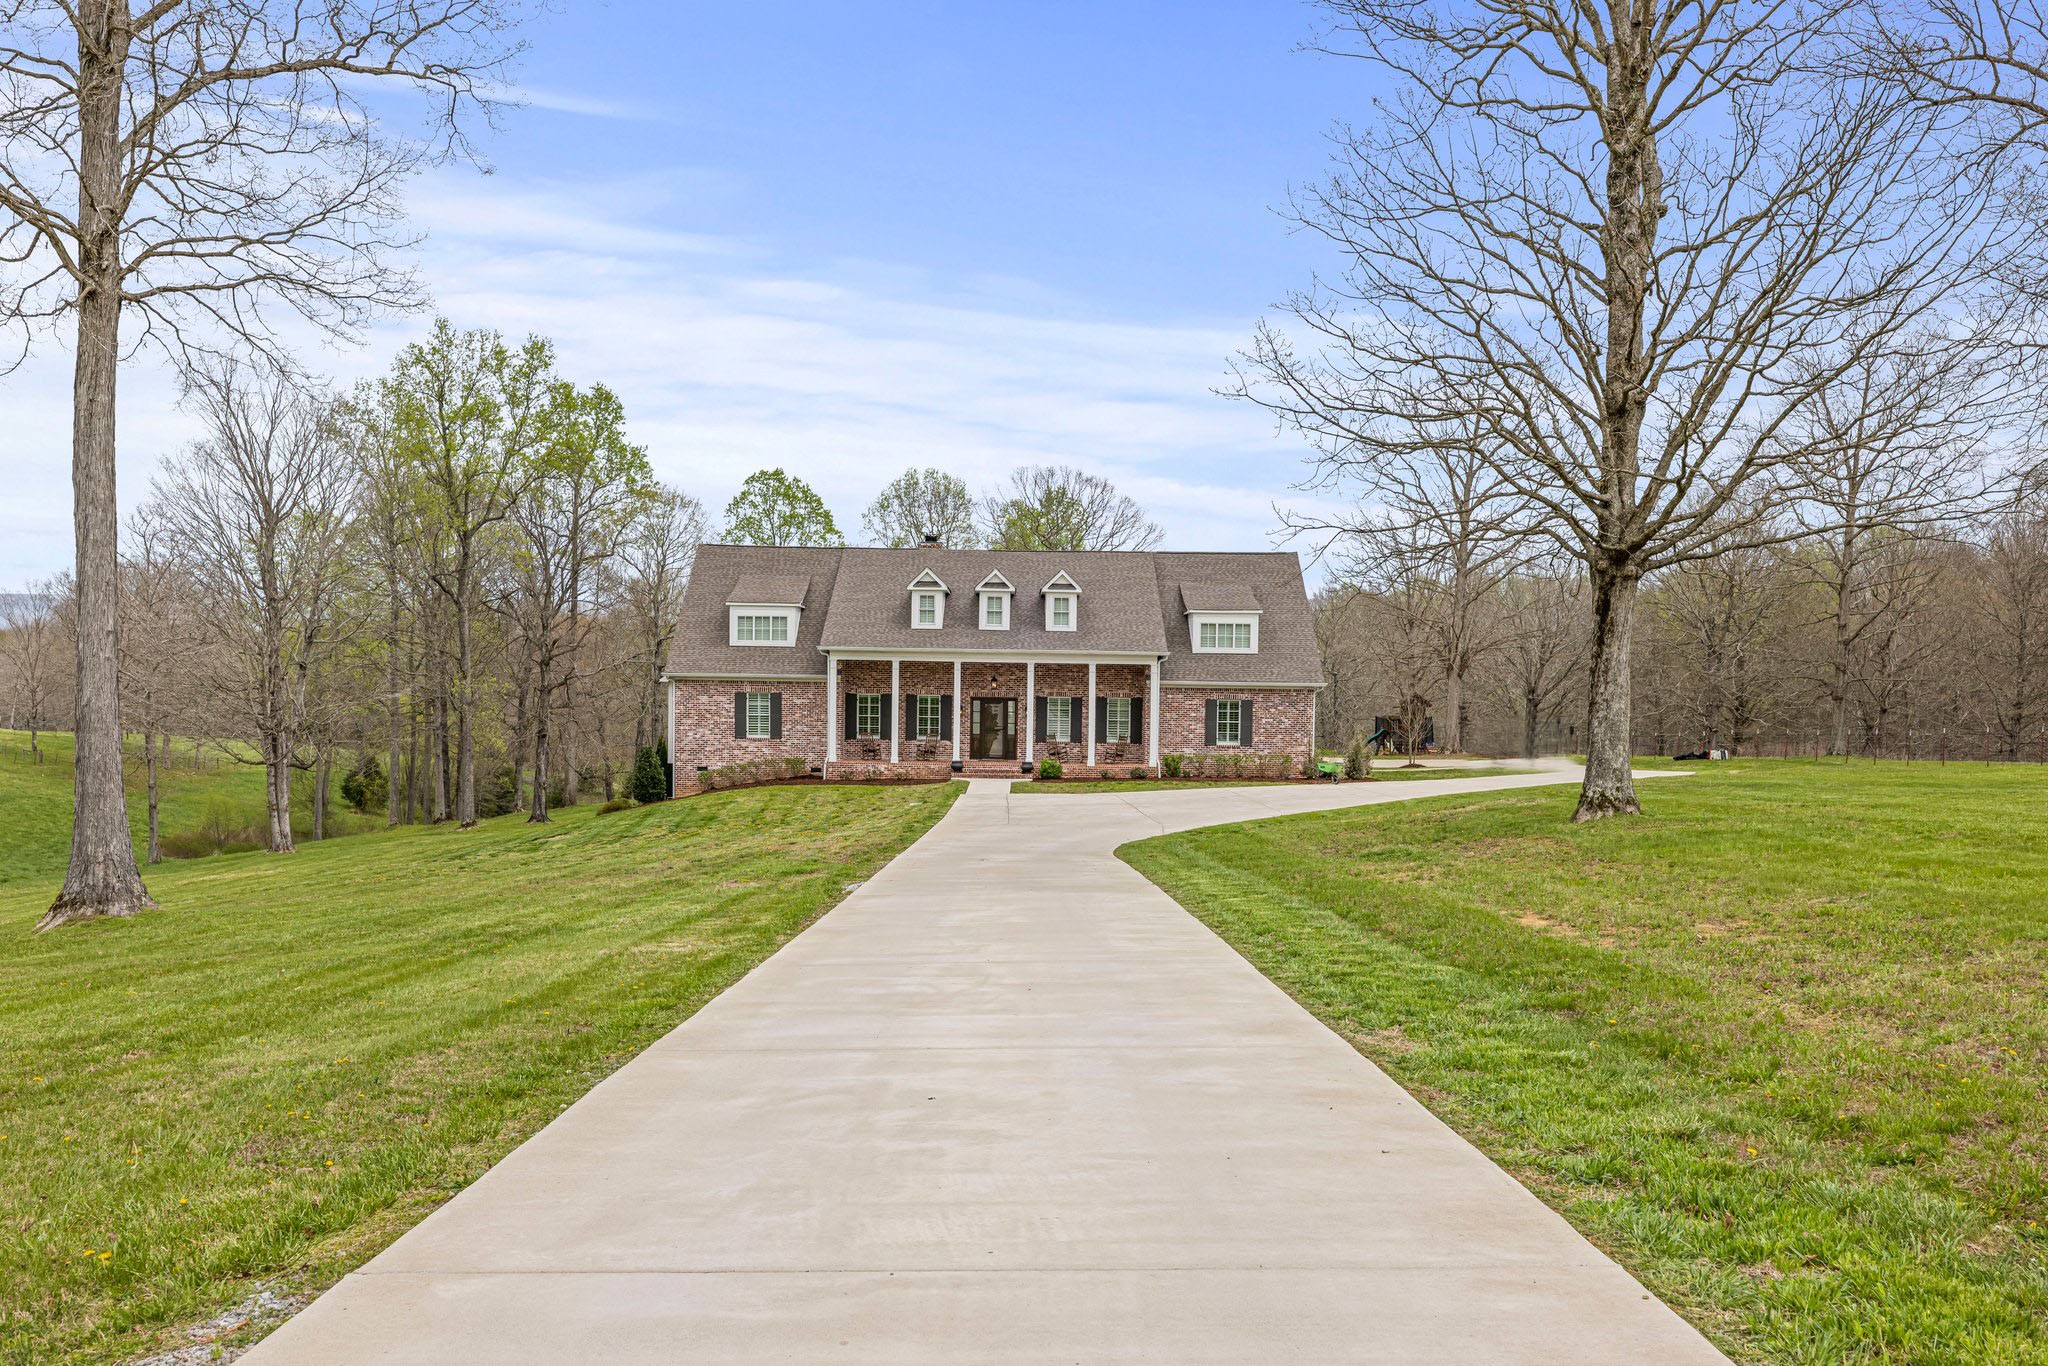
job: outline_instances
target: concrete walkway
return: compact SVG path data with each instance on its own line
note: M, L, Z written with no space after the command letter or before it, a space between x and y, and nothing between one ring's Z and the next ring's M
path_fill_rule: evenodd
M1576 781L1572 772L1478 779L1108 795L1010 795L1007 782L977 782L932 831L820 922L601 1085L473 1185L258 1346L247 1363L478 1362L1421 1362L1690 1363L1722 1360L1698 1333L1111 852L1124 841L1200 825L1443 793Z

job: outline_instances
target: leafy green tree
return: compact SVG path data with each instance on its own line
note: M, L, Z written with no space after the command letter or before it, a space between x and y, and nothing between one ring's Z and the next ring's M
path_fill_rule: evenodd
M824 501L808 484L778 468L751 473L726 509L725 541L735 544L786 546L843 546L845 541Z
M870 543L881 546L906 547L921 544L926 536L936 536L944 546L970 549L978 544L975 503L964 481L937 468L909 469L885 486L863 515L863 525Z

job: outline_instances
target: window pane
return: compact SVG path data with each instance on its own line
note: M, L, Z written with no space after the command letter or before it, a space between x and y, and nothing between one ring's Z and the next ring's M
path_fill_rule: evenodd
M1251 628L1249 623L1237 623L1234 628L1235 648L1249 650L1251 642Z
M1240 703L1234 700L1217 702L1217 721L1216 736L1218 745L1235 745L1240 743L1241 728Z
M776 615L767 619L771 627L769 639L779 642L786 642L788 638L789 617L781 615Z
M749 692L746 697L746 727L749 738L768 738L771 730L770 722L771 706L770 694L763 692Z
M1131 739L1131 699L1124 697L1107 698L1107 722L1105 739L1111 743L1128 743Z
M1001 626L1003 622L1004 600L1000 595L990 595L985 599L986 609L985 622L991 626Z
M1064 627L1071 624L1071 599L1064 596L1055 596L1052 600L1052 621L1054 625Z

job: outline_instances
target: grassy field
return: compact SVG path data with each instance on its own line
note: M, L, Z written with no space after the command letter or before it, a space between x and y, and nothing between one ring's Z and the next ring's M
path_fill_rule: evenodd
M25 732L0 729L0 893L19 885L48 883L51 899L61 883L68 856L71 823L72 737L65 733L43 733L38 739L45 761L32 761ZM172 763L159 769L159 826L165 837L212 827L234 829L265 826L262 767L225 758L216 746L209 745L195 768L190 742L175 742ZM128 813L139 857L146 844L146 781L139 752L131 754L127 767ZM329 830L335 836L383 826L382 818L356 816L335 795L329 803ZM310 825L308 784L302 777L295 790L294 827L302 839Z
M759 788L601 815L586 805L541 828L508 816L471 832L421 827L305 846L288 858L249 853L162 864L148 876L160 912L38 936L29 930L61 878L68 814L51 816L39 776L0 764L0 1072L0 1354L22 1362L108 1361L189 1343L183 1327L244 1300L263 1283L314 1292L376 1251L779 946L938 818L961 786Z
M1755 761L1703 766L1698 776L1643 784L1646 817L1571 827L1569 789L1452 797L1181 834L1127 846L1125 856L1736 1356L1754 1362L2048 1362L2048 770Z

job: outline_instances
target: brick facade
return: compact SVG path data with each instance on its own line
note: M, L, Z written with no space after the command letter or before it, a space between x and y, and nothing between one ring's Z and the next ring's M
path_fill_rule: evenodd
M1313 767L1313 690L1305 689L1234 690L1226 687L1208 688L1170 687L1162 690L1160 750L1162 757L1172 754L1286 754L1293 757L1297 773ZM1249 742L1238 747L1206 745L1206 703L1212 699L1250 700L1253 704L1253 726Z
M898 763L889 763L889 740L843 737L845 698L857 693L890 694L890 664L865 660L840 664L838 696L827 705L824 680L676 680L674 767L677 795L694 789L696 771L764 758L801 757L814 767L825 764L827 727L839 728L838 757L828 777L846 781L942 776L950 770L951 740L916 738L897 711ZM1312 690L1168 687L1161 690L1160 755L1262 753L1291 755L1298 773L1313 766ZM1025 696L1025 666L1020 663L963 662L959 700L960 754L970 772L1015 773L1026 751L1024 730L1034 724L1035 708ZM1069 778L1126 776L1132 768L1149 766L1149 717L1141 714L1131 743L1098 742L1095 767L1086 765L1086 730L1093 716L1078 717L1077 739L1034 743L1034 759L1057 758ZM972 760L971 717L965 706L977 698L1015 698L1019 704L1016 760ZM734 694L765 690L782 696L782 733L780 739L744 739L734 736ZM1212 698L1251 699L1254 722L1249 743L1238 747L1205 745L1205 703ZM953 672L951 661L905 661L901 666L901 696L952 694ZM1083 698L1087 697L1087 665L1045 664L1034 669L1037 696ZM1148 669L1141 665L1102 665L1097 668L1097 696L1149 699Z
M672 756L676 794L695 789L697 769L719 767L764 758L803 757L814 765L822 765L825 757L824 680L676 680L675 684L675 726ZM734 736L734 694L751 690L781 694L781 739L742 739Z

